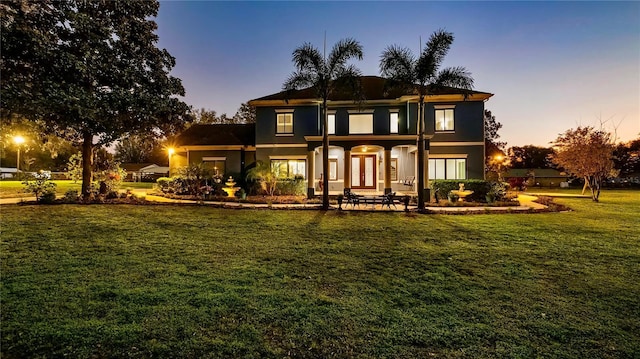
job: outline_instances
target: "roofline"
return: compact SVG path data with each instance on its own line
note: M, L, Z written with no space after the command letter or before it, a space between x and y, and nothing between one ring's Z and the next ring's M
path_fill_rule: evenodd
M492 97L495 94L487 93L475 93L466 96L462 94L428 95L425 98L425 103L438 102L452 102L475 101L485 101ZM322 103L322 99L312 98L307 99L273 100L249 100L248 105L256 107L276 106L297 105L316 105ZM365 104L385 104L394 103L398 104L408 102L417 102L420 96L416 95L407 95L392 99L387 99L365 100ZM328 100L327 103L330 106L355 104L355 102L351 100L337 100L339 101Z

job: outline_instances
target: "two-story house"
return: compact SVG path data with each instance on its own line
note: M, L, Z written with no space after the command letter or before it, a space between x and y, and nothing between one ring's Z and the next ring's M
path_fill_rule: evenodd
M243 149L245 164L232 166L240 172L240 167L249 165L247 153L254 155L251 159L264 161L280 168L280 173L289 176L301 175L307 180L309 197L318 192L321 176L329 175L329 192L341 193L346 188L363 191L387 192L394 191L416 191L415 182L410 188L404 184L417 177L417 94L411 93L387 92L384 78L373 76L366 76L361 79L365 101L357 104L345 94L336 93L328 100L329 174L322 174L322 136L321 101L315 97L315 90L311 88L286 93L281 92L249 101L250 105L256 107L255 141L245 143ZM425 107L425 126L428 159L425 165L425 179L484 179L484 102L491 97L491 93L445 88L427 96ZM208 158L227 159L229 155L214 155L215 147L220 151L232 151L231 141L222 138L205 146L201 143L196 147L185 138L179 138L180 146L175 154L183 159L172 162L172 166ZM211 125L206 131L217 132L217 125ZM203 151L209 151L207 156L199 155ZM231 168L232 164L225 164L225 168ZM206 132L201 127L198 132Z

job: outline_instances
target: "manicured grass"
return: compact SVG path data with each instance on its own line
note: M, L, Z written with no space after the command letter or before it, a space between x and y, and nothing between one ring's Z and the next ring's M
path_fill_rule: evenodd
M0 181L0 198L26 198L33 197L33 195L28 193L23 192L24 186L21 181ZM69 190L75 190L80 191L81 187L81 183L68 180L58 180L54 181L56 184L56 194L62 195ZM122 189L131 188L152 188L153 183L139 182L123 182L121 187Z
M254 210L224 210L206 207L104 205L2 206L2 224L1 349L3 357L107 357L272 358L293 357L318 358L494 358L636 358L640 356L640 191L605 191L599 203L577 198L558 199L576 211L564 213L485 215L406 215L402 213L379 213Z

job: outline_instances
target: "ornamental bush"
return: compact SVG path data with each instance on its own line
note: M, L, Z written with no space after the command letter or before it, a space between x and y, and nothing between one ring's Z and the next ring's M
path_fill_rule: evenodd
M35 174L31 177L26 179L22 182L25 187L24 190L25 192L34 194L38 203L51 203L55 200L56 184L51 181L49 174L45 173L41 170L40 172Z

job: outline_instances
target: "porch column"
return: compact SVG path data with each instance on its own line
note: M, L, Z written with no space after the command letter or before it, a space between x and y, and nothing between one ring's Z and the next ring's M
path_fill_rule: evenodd
M308 152L307 159L307 168L308 190L308 198L310 199L315 196L315 188L314 184L315 176L315 151L313 150Z
M344 155L344 189L351 189L351 150L345 148Z
M424 171L425 191L424 189L425 197L425 202L428 203L431 201L431 193L429 181L429 152L430 154L429 148L425 149L425 154L424 160L425 162L424 167Z
M385 149L384 152L384 156L383 160L384 164L384 193L386 194L392 192L391 183L391 150L389 149Z

